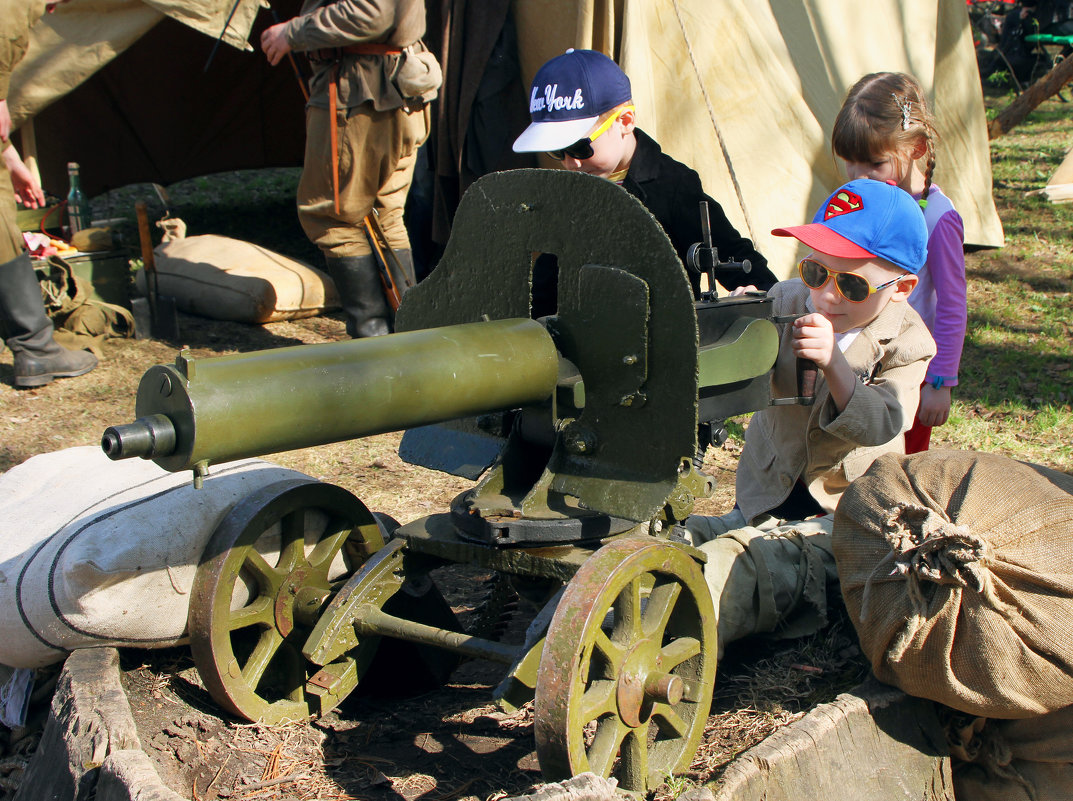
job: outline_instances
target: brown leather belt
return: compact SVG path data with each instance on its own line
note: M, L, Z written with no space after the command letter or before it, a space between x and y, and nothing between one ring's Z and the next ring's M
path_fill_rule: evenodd
M361 43L335 48L330 48L307 51L307 57L313 61L336 61L347 55L375 55L379 56L392 55L399 55L404 51L397 46L380 43Z
M337 48L311 51L307 51L307 57L312 61L334 61L329 88L330 145L332 154L332 168L333 202L335 214L340 216L339 179L338 123L337 117L338 109L338 85L339 62L344 55L400 55L403 51L398 47L381 43L360 43Z

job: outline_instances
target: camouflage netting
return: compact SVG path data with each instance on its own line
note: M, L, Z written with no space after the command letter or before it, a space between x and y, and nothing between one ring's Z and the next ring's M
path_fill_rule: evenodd
M884 455L846 491L838 507L833 530L833 547L846 606L877 677L915 696L931 699L969 715L1008 719L1033 717L1073 705L1073 477L992 454L933 451L911 456Z

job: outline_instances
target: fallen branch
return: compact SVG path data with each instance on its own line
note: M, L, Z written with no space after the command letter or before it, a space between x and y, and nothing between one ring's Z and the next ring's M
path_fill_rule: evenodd
M247 784L229 791L222 790L218 792L218 796L222 798L227 798L242 794L248 793L282 784L291 783L312 778L306 774L300 774L298 775L290 775L278 776L274 778Z
M1073 77L1073 56L1062 60L1045 75L1016 98L988 125L989 140L995 139L1009 131L1017 125L1033 110L1045 100L1059 92Z

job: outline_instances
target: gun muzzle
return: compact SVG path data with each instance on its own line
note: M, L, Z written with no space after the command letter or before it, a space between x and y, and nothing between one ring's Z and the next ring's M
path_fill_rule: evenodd
M116 460L139 457L147 459L171 455L176 447L176 431L171 419L161 413L137 419L134 423L112 426L106 429L102 436L101 447L105 454L112 460Z

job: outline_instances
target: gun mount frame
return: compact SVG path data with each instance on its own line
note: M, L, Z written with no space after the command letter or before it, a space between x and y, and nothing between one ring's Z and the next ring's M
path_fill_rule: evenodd
M430 277L405 295L394 336L200 360L181 353L175 365L148 370L138 391L136 423L109 428L101 445L113 459L141 455L170 470L194 469L196 482L210 463L403 429L406 459L481 479L446 511L411 521L387 536L382 522L348 492L311 481L269 487L237 504L215 532L198 569L188 625L197 667L215 700L235 715L271 723L324 714L360 685L385 639L509 665L495 697L507 709L535 699L538 756L549 779L588 769L617 777L621 788L641 792L689 764L710 708L718 654L715 610L702 576L703 553L674 539L674 529L713 482L693 469L699 423L722 426L723 417L767 406L778 339L768 299L749 297L694 303L687 276L664 232L639 202L607 181L564 171L523 170L485 176L462 199L444 258ZM543 604L522 645L504 644L431 613L443 605L430 572L451 563L487 568ZM530 320L531 269L537 253L558 255L559 307L554 317Z

